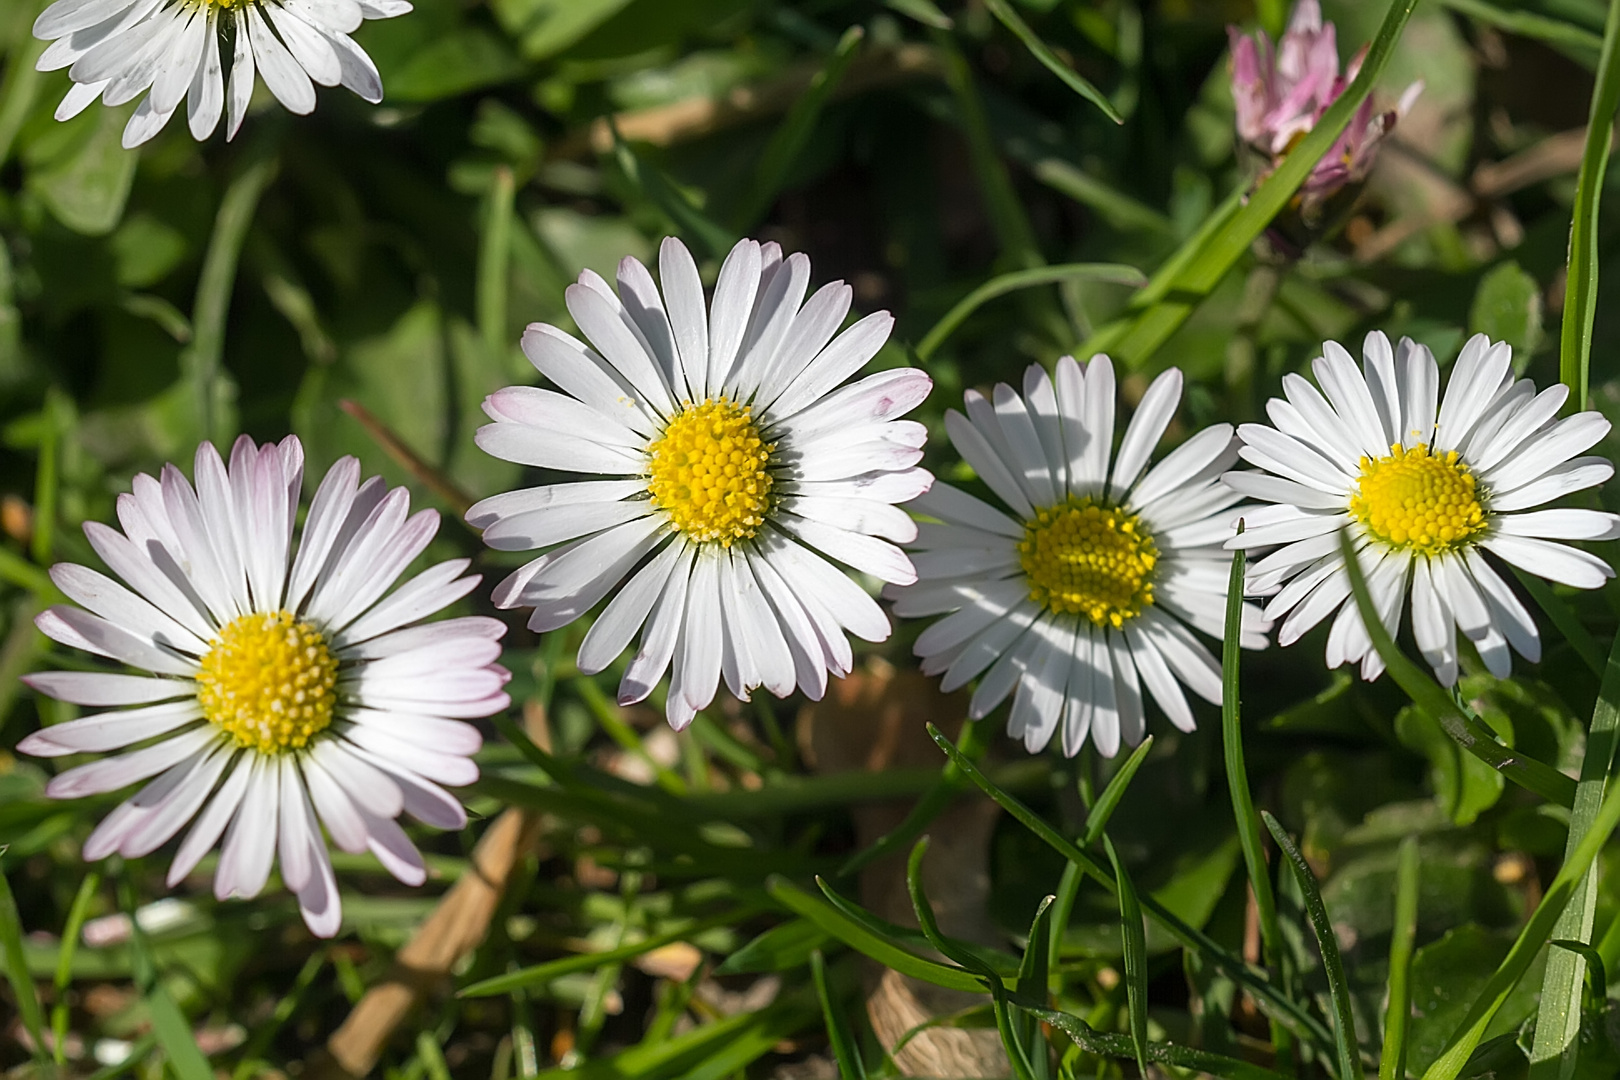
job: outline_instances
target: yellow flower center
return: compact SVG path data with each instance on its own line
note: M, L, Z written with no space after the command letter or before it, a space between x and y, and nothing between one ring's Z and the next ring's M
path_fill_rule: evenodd
M1098 626L1109 625L1118 628L1153 604L1152 573L1158 559L1157 546L1136 515L1087 497L1040 509L1025 525L1025 536L1018 546L1020 561L1029 581L1030 598L1053 612L1084 615Z
M688 406L671 420L660 437L649 445L648 489L654 505L668 514L673 525L694 542L717 542L727 547L737 540L754 537L769 510L773 478L767 471L774 444L763 443L749 407L737 405L724 396Z
M1407 548L1432 556L1461 547L1486 530L1487 520L1473 474L1453 450L1432 455L1426 443L1408 449L1392 444L1390 455L1376 459L1361 458L1358 489L1350 498L1349 512L1376 538L1395 548Z
M198 700L208 721L233 737L238 746L270 754L303 746L332 722L338 666L323 635L309 623L297 621L290 611L281 611L243 615L223 628L201 661L198 683Z
M205 9L211 7L215 7L228 10L243 6L249 2L249 0L196 0L199 6Z

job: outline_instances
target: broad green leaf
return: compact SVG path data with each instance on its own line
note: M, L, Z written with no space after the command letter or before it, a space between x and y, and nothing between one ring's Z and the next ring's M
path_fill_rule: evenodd
M59 222L69 229L88 236L101 236L111 232L119 223L132 186L139 154L121 146L122 131L131 109L127 107L111 108L97 106L74 120L86 133L73 144L70 150L27 170L26 183Z
M1508 259L1483 276L1476 291L1469 314L1469 330L1473 333L1482 333L1494 341L1505 341L1514 349L1516 370L1522 371L1542 340L1542 298L1539 282L1516 262Z
M1505 781L1501 773L1465 750L1447 734L1430 714L1415 706L1408 706L1395 715L1395 731L1402 744L1423 755L1429 761L1429 775L1437 797L1455 823L1460 826L1471 824L1480 814L1496 804L1505 789Z
M524 72L524 66L501 38L480 28L468 26L430 41L400 67L389 73L385 85L388 102L425 104L514 80Z
M525 56L532 60L544 59L564 50L631 4L634 0L492 0L491 7L507 31L518 36Z
M801 918L782 923L762 933L731 953L715 969L715 975L743 974L785 971L802 966L812 954L824 948L833 938L813 922Z

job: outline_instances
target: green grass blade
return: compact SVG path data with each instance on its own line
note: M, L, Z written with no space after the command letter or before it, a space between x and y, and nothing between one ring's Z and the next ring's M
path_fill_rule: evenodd
M784 117L762 152L751 183L731 220L741 229L749 229L769 210L787 183L791 171L811 137L825 107L857 53L864 36L863 27L851 26L840 38L825 66L813 76L809 84Z
M1296 1031L1304 1033L1323 1046L1330 1044L1331 1036L1325 1026L1269 980L1264 972L1250 965L1177 916L1149 894L1139 898L1143 910L1185 947L1197 950L1210 962L1268 1005ZM958 763L969 778L1006 811L1043 841L1113 893L1117 887L1112 874L1094 858L1065 839L1018 799L998 787L970 762L966 761L954 745L930 723L927 731L945 753Z
M798 967L807 962L811 953L819 951L833 939L808 919L795 919L770 928L731 953L712 972L718 976L782 971Z
M818 948L810 955L810 966L817 996L821 1006L828 1035L840 1076L846 1080L865 1080L867 1074L858 1043L849 1027L848 1018L829 985L823 954Z
M766 884L771 896L793 913L807 919L845 944L902 974L952 989L981 993L985 989L983 981L960 969L920 957L839 911L831 905L778 876Z
M949 30L954 28L954 21L947 15L931 0L884 0L885 6L934 29Z
M672 179L654 165L640 157L620 138L616 127L613 131L615 160L627 179L640 190L650 203L668 217L675 227L712 257L723 258L740 239L736 233L715 221L696 206Z
M1224 761L1231 801L1251 891L1254 898L1265 959L1273 970L1280 970L1286 956L1277 916L1277 907L1258 817L1250 788L1243 746L1240 691L1242 605L1244 592L1245 552L1234 551L1230 568L1222 654L1222 732ZM1273 1022L1272 1039L1281 1061L1292 1056L1285 1029Z
M1590 351L1598 288L1599 244L1598 210L1610 153L1613 121L1620 104L1620 4L1609 4L1573 208L1560 345L1560 378L1570 390L1572 407L1583 410L1587 407Z
M1174 278L1167 281L1165 298L1119 329L1108 333L1108 350L1129 367L1137 368L1183 323L1200 301L1214 289L1302 185L1319 160L1328 152L1381 75L1418 0L1393 0L1375 38L1370 44L1359 74L1271 175L1252 192L1243 204L1183 263Z
M233 433L225 415L230 404L230 391L223 368L223 351L227 317L242 248L260 199L277 174L278 164L273 154L264 154L253 161L232 180L220 202L199 278L192 313L193 342L181 353L180 366L183 378L191 386L198 429L204 438L223 442Z
M1519 36L1554 46L1562 46L1595 56L1602 47L1603 39L1595 33L1565 21L1528 11L1508 10L1482 0L1438 0L1442 5L1479 21Z
M1574 781L1541 762L1514 751L1500 743L1492 733L1474 717L1464 714L1455 701L1438 683L1401 652L1376 612L1352 541L1347 531L1340 533L1341 551L1356 603L1371 640L1392 678L1420 709L1432 716L1453 740L1508 779L1554 803L1568 807L1573 804L1576 786Z
M1106 852L1112 866L1117 884L1122 936L1124 979L1126 983L1129 1030L1139 1071L1144 1076L1148 1076L1147 1061L1147 965L1145 927L1135 888L1111 841L1104 835L1103 841Z
M1031 171L1037 180L1094 211L1113 227L1123 232L1138 231L1153 233L1171 240L1176 240L1176 225L1159 211L1089 174L1073 163L1053 156L1034 161Z
M478 981L460 990L456 996L464 998L486 997L505 994L517 989L545 984L565 975L597 969L605 965L623 962L676 942L685 941L715 927L736 925L758 912L760 908L746 908L704 918L679 929L647 937L629 944L606 950L567 957Z
M1586 958L1579 950L1556 948L1549 951L1530 1061L1530 1080L1550 1080L1573 1073L1579 1043ZM1589 730L1566 842L1565 858L1570 858L1593 825L1612 768L1620 726L1620 639L1611 652ZM1593 935L1598 888L1596 866L1584 875L1551 933L1557 938L1589 945Z
M1549 941L1549 946L1572 951L1584 957L1588 965L1587 973L1591 980L1592 1000L1597 1003L1603 1002L1607 996L1607 967L1598 948L1590 943L1556 938Z
M502 360L512 346L507 340L508 290L514 203L514 178L510 167L500 166L495 169L487 201L483 228L480 239L476 285L476 307L479 333L486 353L492 360Z
M1601 679L1605 671L1604 653L1596 640L1579 620L1571 606L1561 597L1557 595L1546 581L1516 567L1511 567L1516 577L1551 620L1570 646L1593 673Z
M1123 124L1124 120L1111 101L1087 80L1083 78L1049 48L1010 5L1007 0L985 0L985 6L1010 30L1018 37L1037 60L1079 95L1096 106L1114 123Z
M1000 275L979 286L951 308L927 333L915 348L918 359L926 362L950 334L976 310L990 300L1024 288L1070 281L1100 281L1140 287L1146 283L1146 278L1136 268L1121 264L1075 263L1032 268Z
M1410 971L1414 947L1420 884L1417 840L1409 836L1401 844L1398 856L1394 918L1390 950L1387 1002L1385 1014L1384 1039L1379 1068L1379 1080L1404 1080L1411 1006L1410 995Z
M1555 924L1598 854L1620 822L1620 785L1608 791L1586 834L1565 861L1504 960L1495 971L1448 1042L1447 1047L1424 1074L1423 1080L1456 1080L1493 1019L1545 943L1553 936Z
M1205 1073L1223 1080L1285 1080L1284 1074L1234 1058L1171 1043L1148 1043L1145 1049L1146 1059L1153 1064ZM1131 1059L1136 1051L1132 1041L1126 1036L1096 1031L1083 1020L1070 1014L1050 1009L1033 1009L1034 1013L1042 1020L1061 1031L1084 1051L1102 1058Z
M1088 847L1101 837L1109 819L1126 792L1130 783L1152 749L1154 737L1148 734L1123 764L1088 812L1081 847Z
M79 944L81 931L91 904L100 888L101 878L97 871L91 869L84 876L70 908L60 941L57 966L53 983L56 999L51 1016L51 1029L54 1037L53 1052L57 1065L65 1064L65 1043L70 1018L67 992L72 982L73 960Z
M1359 1080L1363 1075L1350 1000L1350 991L1331 921L1328 917L1318 884L1306 861L1279 822L1268 813L1262 812L1264 822L1292 869L1305 899L1307 914L1317 940L1334 1010L1334 1028L1339 1080Z
M180 1080L214 1080L212 1068L196 1043L190 1024L160 978L149 944L136 916L133 890L127 878L119 882L120 900L130 920L131 932L130 945L136 985L146 1006L158 1047L163 1051L169 1066Z
M32 1040L36 1059L43 1063L49 1060L44 1037L44 1017L34 984L29 971L23 947L23 937L19 914L9 882L4 873L0 873L0 959L3 963L6 977L18 1002L24 1027Z

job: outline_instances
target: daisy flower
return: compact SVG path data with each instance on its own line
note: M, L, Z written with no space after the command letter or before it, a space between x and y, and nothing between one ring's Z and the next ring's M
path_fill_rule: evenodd
M922 632L914 646L925 673L943 675L941 690L949 692L982 675L970 704L971 717L983 718L1017 687L1007 728L1034 753L1060 730L1063 753L1074 756L1089 737L1105 757L1140 742L1145 730L1142 685L1179 730L1191 731L1196 723L1181 684L1212 704L1221 701L1220 664L1188 627L1218 638L1223 634L1230 558L1221 551L1242 512L1238 496L1218 479L1237 460L1231 424L1202 430L1150 469L1145 467L1181 400L1182 375L1172 367L1148 388L1110 464L1115 421L1115 377L1110 358L1099 353L1083 368L1070 356L1058 361L1055 382L1039 364L1026 369L1023 394L999 383L990 397L968 390L965 412L947 411L947 431L956 449L1007 509L1003 510L941 481L911 504L914 510L938 520L920 526L914 554L918 582L885 591L901 617L945 615ZM1264 648L1266 627L1254 605L1244 605L1242 645Z
M467 517L494 549L548 549L505 580L493 593L498 606L532 608L531 629L552 631L584 615L628 577L586 634L577 658L582 672L603 671L641 634L617 694L621 705L642 701L672 667L665 715L678 731L713 700L720 678L741 701L760 685L781 698L797 687L819 700L829 673L845 675L853 663L846 631L868 641L883 641L891 629L881 607L829 557L886 582L914 581L912 562L894 543L914 539L915 523L894 505L927 490L932 477L916 467L927 434L920 423L896 419L926 398L932 380L917 369L887 370L845 386L886 341L894 320L886 311L868 315L840 333L853 293L842 281L825 285L805 301L811 265L801 253L784 258L777 244L743 240L725 258L708 308L696 265L682 243L664 240L659 259L661 290L641 262L626 257L617 268L618 292L590 270L566 291L566 304L589 345L548 324L531 324L521 341L524 353L557 390L513 386L491 395L483 406L494 422L478 430L475 441L489 454L519 464L609 478L554 484L498 495L473 506Z
M481 734L463 719L487 716L507 706L506 671L496 664L503 624L483 616L416 625L477 586L464 558L434 565L389 593L389 588L438 531L436 511L409 512L409 494L374 477L361 484L355 459L338 461L319 485L294 552L294 524L303 477L303 450L296 437L258 447L245 435L234 445L228 466L208 442L195 455L195 489L172 464L157 479L142 473L116 504L122 531L92 521L84 527L91 546L127 586L83 565L58 564L50 576L76 605L53 606L35 621L50 638L145 672L61 671L32 674L24 680L40 693L102 711L31 734L18 749L41 757L124 751L59 773L46 788L52 798L78 798L150 781L100 822L84 844L85 859L148 855L192 821L167 874L172 888L210 851L222 846L213 887L218 898L254 897L264 888L275 860L312 933L329 938L340 928L340 904L321 826L344 852L371 851L391 874L410 886L425 880L424 862L396 821L402 811L438 828L459 829L467 822L462 805L441 786L473 782Z
M1320 390L1298 374L1284 376L1284 398L1267 403L1272 425L1241 426L1242 457L1265 472L1232 472L1224 479L1235 491L1276 504L1249 516L1249 529L1228 546L1278 548L1253 564L1247 586L1252 594L1270 596L1266 617L1283 618L1278 641L1285 646L1336 611L1325 651L1329 667L1360 661L1362 677L1374 680L1384 668L1359 615L1341 553L1339 533L1348 528L1380 617L1393 635L1410 584L1413 636L1442 684L1458 680L1457 629L1472 641L1490 672L1504 678L1511 668L1510 646L1532 662L1540 658L1536 623L1485 553L1543 578L1580 588L1597 588L1615 571L1588 552L1553 541L1610 539L1620 536L1620 516L1588 509L1531 509L1609 479L1614 467L1601 457L1577 457L1607 434L1610 424L1595 411L1557 419L1568 389L1558 384L1538 394L1531 381L1513 379L1510 346L1476 335L1465 344L1441 396L1439 369L1430 350L1404 338L1393 351L1384 333L1372 332L1364 339L1361 369L1342 345L1329 341L1312 367Z
M380 77L369 56L348 36L366 19L389 18L411 11L409 0L57 0L34 21L33 36L51 43L36 64L41 72L66 68L74 84L54 113L59 121L74 117L99 98L109 107L123 104L147 93L125 126L123 146L130 149L152 138L166 125L183 100L187 102L190 130L198 141L208 138L228 111L227 138L234 138L252 96L256 72L288 111L307 115L316 105L315 84L346 87L371 104L380 102L383 91ZM221 53L228 30L232 54L228 87Z

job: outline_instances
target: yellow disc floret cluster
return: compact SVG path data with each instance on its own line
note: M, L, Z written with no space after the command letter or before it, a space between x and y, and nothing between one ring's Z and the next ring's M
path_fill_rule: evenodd
M1473 540L1486 529L1487 515L1477 490L1476 479L1454 450L1431 454L1429 446L1420 443L1409 449L1393 444L1387 457L1361 459L1359 484L1349 503L1350 513L1377 539L1393 547L1409 549L1431 556L1455 549Z
M233 737L237 745L269 754L303 746L332 722L339 662L330 653L325 637L309 623L298 621L291 612L283 610L242 615L223 628L199 663L198 698L207 720Z
M688 406L671 420L660 437L649 445L648 489L654 505L668 514L672 524L692 542L716 542L728 548L735 541L753 537L766 519L774 480L767 470L774 445L764 443L749 409L723 396Z
M1119 628L1153 603L1153 572L1159 555L1152 537L1134 514L1087 497L1040 509L1026 525L1024 538L1018 546L1020 562L1028 578L1031 599L1054 612L1083 615L1096 625Z

